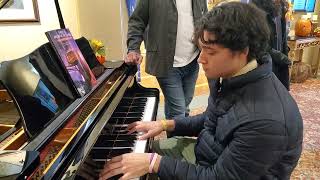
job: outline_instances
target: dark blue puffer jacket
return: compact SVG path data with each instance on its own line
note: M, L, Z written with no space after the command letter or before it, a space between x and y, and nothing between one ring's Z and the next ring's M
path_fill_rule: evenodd
M175 119L176 125L173 135L184 136L194 135L198 136L195 152L197 165L194 165L164 156L161 161L158 174L161 179L169 180L174 179L186 180L190 179L213 180L217 179L224 180L237 180L241 179L248 180L289 179L292 172L297 163L301 153L302 147L303 126L301 116L296 103L287 90L276 77L272 72L270 56L268 55L263 58L259 61L260 65L255 69L243 75L224 80L221 84L209 84L211 89L208 106L206 112L197 116L180 119Z

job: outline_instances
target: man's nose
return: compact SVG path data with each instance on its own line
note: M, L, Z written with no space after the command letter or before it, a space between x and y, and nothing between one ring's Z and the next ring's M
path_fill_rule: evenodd
M198 59L198 63L202 63L201 64L205 63L205 58L202 51L201 51L199 56Z

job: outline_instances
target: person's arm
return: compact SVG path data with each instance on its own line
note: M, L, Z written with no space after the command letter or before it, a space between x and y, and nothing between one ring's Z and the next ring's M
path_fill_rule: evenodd
M140 47L141 43L143 40L143 35L148 24L149 18L149 0L139 0L137 5L132 15L130 16L128 24L128 28L127 41L128 52L130 52L134 51L140 54Z
M203 113L195 116L183 117L179 118L175 118L174 123L174 128L172 129L168 129L168 131L170 135L170 137L175 136L197 136L204 127L204 122L206 121L207 117L206 113L205 112Z
M286 149L287 140L285 134L286 131L284 125L273 120L260 120L240 126L233 135L233 139L224 150L215 163L208 167L191 164L165 156L161 157L161 159L155 167L160 178L163 179L191 180L196 179L220 180L229 179L259 179L261 176L266 174L268 169L273 165L275 161L278 161L282 154ZM297 162L299 158L297 150L296 155L296 159L291 161ZM198 147L201 148L216 148L214 147Z
M206 111L199 115L182 118L176 118L175 121L175 126L174 131L170 132L170 136L197 136L201 131L204 127L204 123L206 123L210 126L212 130L215 129L216 123L216 117L214 113L215 105L214 100L216 96L216 90L217 86L216 84L216 80L212 79L208 79L208 84L210 92L210 95L208 99L208 105L206 109Z

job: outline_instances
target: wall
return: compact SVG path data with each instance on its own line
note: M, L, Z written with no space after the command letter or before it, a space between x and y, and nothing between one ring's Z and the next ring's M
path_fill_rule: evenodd
M38 47L48 41L44 33L45 32L51 30L56 29L60 27L55 7L54 0L38 0L38 4L40 17L40 23L28 23L4 24L0 24L0 61L15 59L23 56L31 52ZM71 32L77 36L79 36L79 32L77 22L77 9L75 4L77 0L70 0L61 2L61 9L63 10L65 17L69 17L65 19L65 23L69 25Z
M72 34L75 39L81 37L80 29L79 24L79 16L78 1L80 0L59 0L59 3L60 7L63 17L66 28L68 28L71 32Z
M126 52L126 42L127 26L128 18L125 0L91 0L89 1L79 1L79 17L80 31L82 35L89 39L97 39L102 41L105 45L107 49L107 59L123 59Z

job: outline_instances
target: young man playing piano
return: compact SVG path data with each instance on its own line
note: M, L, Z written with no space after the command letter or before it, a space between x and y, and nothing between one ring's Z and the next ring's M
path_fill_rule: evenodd
M295 101L281 83L272 72L271 57L266 52L268 44L269 30L262 11L250 4L232 2L216 7L204 16L196 29L194 38L198 41L202 50L200 54L199 60L208 78L217 79L216 84L210 84L210 94L208 106L204 113L193 117L177 118L173 120L142 123L138 121L128 126L129 133L136 131L146 133L139 138L144 139L156 136L164 130L169 131L176 136L197 136L197 139L177 137L156 141L153 148L156 153L137 154L131 153L112 158L106 165L99 177L103 180L118 174L123 174L122 179L129 179L141 176L149 172L156 173L163 180L178 179L184 180L191 179L219 179L223 180L238 179L250 180L255 179L289 179L291 174L299 159L302 147L302 134L303 128L301 115Z

